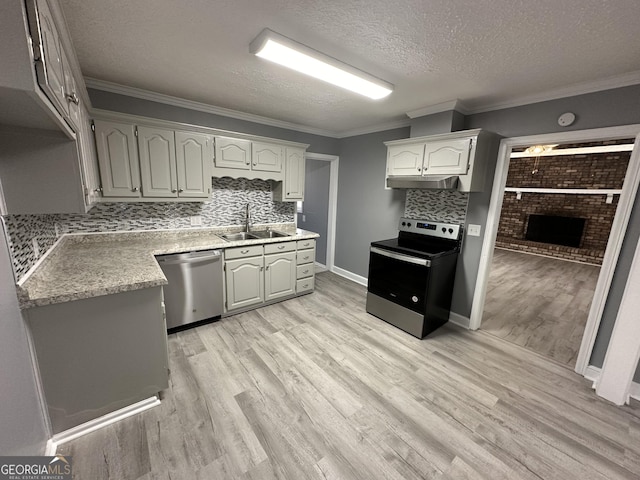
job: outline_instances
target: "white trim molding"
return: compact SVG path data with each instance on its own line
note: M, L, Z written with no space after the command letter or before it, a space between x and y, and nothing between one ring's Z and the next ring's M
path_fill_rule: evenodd
M327 236L326 269L330 271L334 270L336 235L337 213L338 189L339 157L334 155L320 154L319 153L305 152L305 159L324 161L330 161L329 198L328 213Z
M347 279L355 282L366 287L368 284L368 279L365 277L356 274L347 270L334 266L332 272Z
M220 107L205 103L181 98L147 90L106 81L89 77L84 78L87 87L93 89L141 99L159 103L241 120L295 131L333 138L343 138L410 126L410 120L401 118L370 126L341 132L327 130L296 123L279 120L272 118Z
M470 328L474 330L480 327L486 294L488 279L497 233L499 219L504 195L510 157L512 148L540 144L573 143L621 138L636 137L635 147L630 159L604 258L590 310L575 369L577 373L584 375L589 361L620 252L629 221L634 201L640 182L640 125L625 126L557 133L504 139L500 145L493 186L485 230L485 238L482 248L480 262L470 318Z
M161 402L156 395L146 399L87 422L62 432L54 435L47 444L47 450L53 449L52 455L54 455L59 445L66 443L84 435L113 424L126 418L136 415L156 406L160 405Z
M593 382L592 388L597 389L598 380L599 380L602 370L601 368L591 365L589 365L585 370L584 378ZM632 398L636 400L640 401L640 383L635 382L631 382L629 393L628 397Z
M448 111L455 110L465 115L470 113L469 109L465 106L462 103L459 99L455 99L437 104L424 107L406 112L407 116L412 119Z
M640 324L637 313L640 309L640 296L638 292L640 288L640 241L636 248L629 275L620 305L604 361L601 374L596 387L596 394L618 405L628 403L632 382L640 357Z
M468 108L468 114L475 114L516 107L569 97L640 84L640 71L635 71L624 74L610 77L605 79L589 82L580 83L542 92L538 94L518 97L506 101L476 106Z

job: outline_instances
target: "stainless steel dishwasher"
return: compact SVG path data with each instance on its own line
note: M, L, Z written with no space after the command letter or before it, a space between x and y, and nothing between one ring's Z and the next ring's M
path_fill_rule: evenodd
M167 327L168 331L174 331L189 327L195 323L202 324L206 320L219 318L223 312L223 266L221 250L207 250L157 256L156 258L168 281L168 285L163 287Z

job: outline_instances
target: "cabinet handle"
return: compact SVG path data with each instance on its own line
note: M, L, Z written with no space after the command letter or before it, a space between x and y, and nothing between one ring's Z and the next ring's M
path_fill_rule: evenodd
M177 190L176 189L172 189L171 192L173 193L177 193Z
M283 245L276 247L281 250L285 248L285 246Z
M305 284L304 283L303 288L305 288L305 289L309 287L309 284Z
M139 187L133 187L132 190L132 192L137 192L139 191Z
M184 189L178 189L178 193L180 193L184 192Z
M263 271L264 269L264 267L260 267L260 271Z
M266 270L269 270L269 266L266 266Z
M94 193L102 193L103 190L102 187L101 187L94 189Z
M250 250L246 249L248 250L241 250L241 254L245 254L249 253Z
M308 268L307 270L304 270L303 273L304 274L310 273L309 272Z
M76 105L80 104L79 103L79 98L75 92L71 93L73 94L66 94L65 96L68 102L74 103Z
M257 166L257 163L255 162L253 162L253 166Z

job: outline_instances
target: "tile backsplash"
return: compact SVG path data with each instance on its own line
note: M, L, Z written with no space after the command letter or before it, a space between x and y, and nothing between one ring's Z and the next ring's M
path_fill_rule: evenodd
M409 218L420 219L424 219L442 222L464 224L465 221L469 194L451 190L408 189L406 199L404 216Z
M245 205L250 204L252 224L294 222L295 203L274 202L272 198L272 185L270 181L223 178L213 178L211 199L202 203L107 203L99 204L86 214L7 215L3 217L17 280L19 280L56 241L62 234L85 232L107 232L119 230L154 230L191 228L190 216L200 215L202 219L202 228L227 225L242 225L245 219Z

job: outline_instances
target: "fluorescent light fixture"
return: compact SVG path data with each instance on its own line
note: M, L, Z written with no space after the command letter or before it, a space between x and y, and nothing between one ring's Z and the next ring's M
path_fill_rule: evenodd
M294 70L373 99L380 99L389 95L393 89L393 85L319 52L265 28L250 44L250 52L256 55Z

